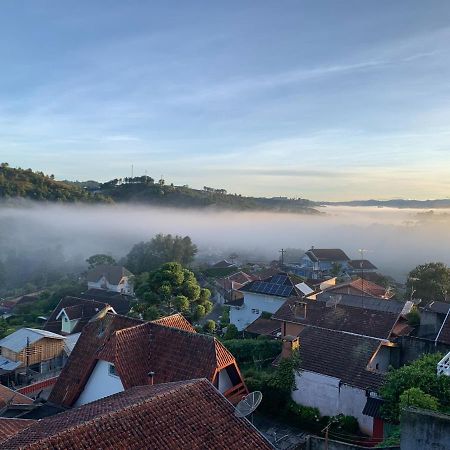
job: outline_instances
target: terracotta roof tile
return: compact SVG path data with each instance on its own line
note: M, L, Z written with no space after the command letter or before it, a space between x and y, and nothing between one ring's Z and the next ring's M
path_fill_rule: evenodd
M69 319L80 319L72 332L73 333L80 332L87 322L101 310L107 306L107 303L84 299L70 296L65 296L58 304L49 317L43 328L44 330L56 333L61 333L62 322L61 318L57 319L58 316L64 308L69 315Z
M162 325L187 331L194 333L196 332L195 328L186 320L182 314L178 313L155 320L152 322Z
M371 358L381 344L381 340L313 327L305 327L299 336L300 345L299 350L301 369L326 375L340 379L345 384L363 389L377 390L383 381L382 375L368 370L366 368Z
M0 444L6 440L10 438L26 428L30 427L30 426L36 422L33 420L26 419L4 418L0 418ZM0 447L3 449L3 445Z
M388 291L386 288L366 279L358 278L358 279L340 284L326 289L326 292L330 292L346 294L351 294L355 291L361 292L365 295L379 298L383 298L387 299L391 298L395 295L392 291Z
M234 415L234 407L206 380L202 379L152 386L140 386L57 415L43 419L33 424L27 429L7 440L2 446L3 450L19 449L38 450L42 449L67 450L100 448L119 449L167 449L194 450L206 449L231 450L254 449L266 450L273 448L246 419L238 418Z
M153 380L155 384L198 378L206 378L213 382L217 371L231 364L235 364L235 359L221 343L213 337L166 326L152 322L144 322L108 314L105 318L89 323L84 329L49 398L51 402L66 406L72 406L82 391L98 359L105 360L114 364L125 389L149 383L148 375L151 371L155 373Z
M20 393L0 384L0 408L8 404L20 405L27 404L32 404L34 400Z
M245 329L246 332L254 334L270 336L274 336L276 333L281 331L281 325L279 321L271 319L266 319L259 317Z
M371 309L351 306L343 304L330 305L326 302L306 299L299 300L294 298L287 301L276 312L272 317L276 320L298 323L307 326L315 326L327 329L347 332L384 339L388 339L399 317L399 313L394 313ZM304 316L303 307L296 311L296 304L306 304L306 316Z

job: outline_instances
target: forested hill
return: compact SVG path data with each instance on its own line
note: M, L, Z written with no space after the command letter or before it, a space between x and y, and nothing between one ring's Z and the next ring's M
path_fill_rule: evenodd
M172 184L166 184L165 180L154 181L151 177L143 176L133 178L117 179L101 184L98 191L104 195L110 197L116 202L127 202L146 203L163 206L178 207L213 208L231 210L255 210L319 214L314 208L314 203L308 200L299 198L294 199L275 197L277 198L247 197L237 194L229 194L225 189L217 189L205 186L202 190L191 188L187 186L176 186Z
M0 199L23 198L40 201L65 202L73 202L77 201L84 202L107 202L111 200L102 196L95 195L80 187L63 182L55 180L53 175L48 176L41 172L34 172L30 169L12 168L5 162L0 165Z
M0 167L0 198L24 198L43 201L75 202L73 201L92 202L138 203L179 208L214 208L222 210L296 212L294 213L320 214L314 207L314 203L305 199L247 197L237 194L228 194L225 190L206 187L201 190L191 188L187 186L176 186L172 184L166 184L164 180L155 181L150 177L146 176L131 178L115 179L105 183L99 183L95 181L82 182L56 181L52 175L48 176L40 172L34 172L30 169L11 168L4 162Z

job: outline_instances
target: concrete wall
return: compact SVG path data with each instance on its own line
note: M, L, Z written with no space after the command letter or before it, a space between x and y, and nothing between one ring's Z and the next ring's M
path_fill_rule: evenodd
M400 448L403 450L448 450L450 447L450 416L411 408L403 411L401 418L401 443Z
M318 408L322 415L334 416L340 413L356 417L363 432L369 435L373 434L373 418L362 414L367 398L364 390L341 384L339 379L307 371L302 371L300 375L296 374L296 380L297 390L292 392L292 399L299 404Z
M283 304L287 300L284 298L271 296L269 295L250 293L244 292L244 303L242 307L238 308L230 308L230 323L234 324L240 332L256 320L261 315L263 311L267 311L273 313L277 311Z
M106 361L99 360L96 365L88 381L85 386L83 391L74 406L78 406L95 401L95 400L109 396L116 393L124 391L124 388L120 378L109 373L109 365L111 364Z
M403 365L409 362L411 362L417 359L424 354L440 352L446 354L450 351L450 346L443 344L439 343L435 344L435 342L431 340L409 336L405 336L398 338L397 342L400 344L400 359L399 363Z
M233 384L228 374L226 369L224 369L219 372L218 386L218 390L222 393L226 392L229 389L233 387Z
M391 357L390 355L391 351L390 347L384 346L382 345L371 361L368 363L368 368L379 373L386 373L389 367L391 361Z
M367 450L367 447L331 440L328 440L328 450L356 450L363 449ZM307 442L306 446L306 450L321 450L325 449L325 439L320 437L310 436ZM401 447L384 447L384 450L399 450Z

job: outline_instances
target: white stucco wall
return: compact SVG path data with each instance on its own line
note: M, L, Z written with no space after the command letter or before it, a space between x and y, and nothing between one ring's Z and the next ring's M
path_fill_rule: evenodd
M96 365L85 387L74 406L79 406L116 393L124 391L123 384L118 376L109 375L109 365L111 364L106 361L99 360Z
M230 310L230 323L234 324L240 332L241 331L256 320L260 316L263 311L267 311L273 313L277 311L283 304L287 300L284 298L271 296L269 295L250 293L244 292L244 303L242 307L236 308L232 307Z
M389 367L390 363L390 348L386 346L381 346L376 354L373 358L368 365L368 368L374 371L381 373L386 373Z
M225 392L232 387L233 387L233 384L225 368L219 372L218 389L221 393Z
M96 282L88 282L88 289L105 289L111 291L127 294L133 294L133 286L129 282L128 278L124 277L118 285L114 285L110 283L103 277Z
M373 427L373 418L362 414L367 398L364 390L348 386L343 384L339 387L339 379L319 374L313 372L303 371L300 375L296 374L296 380L297 390L292 392L292 399L298 403L304 405L318 408L322 415L334 416L340 413L353 416L357 418L362 431L367 434L372 435Z

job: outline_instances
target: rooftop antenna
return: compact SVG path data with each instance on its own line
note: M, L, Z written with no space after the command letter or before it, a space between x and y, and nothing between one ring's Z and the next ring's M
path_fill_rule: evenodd
M242 418L251 415L251 421L253 425L253 413L259 405L261 403L263 395L260 391L254 391L245 396L237 405L234 413L236 417L240 417Z
M134 174L134 166L132 163L131 168L131 177L133 180Z
M281 255L281 268L283 271L284 265L284 255L286 252L286 250L282 248L279 252Z

